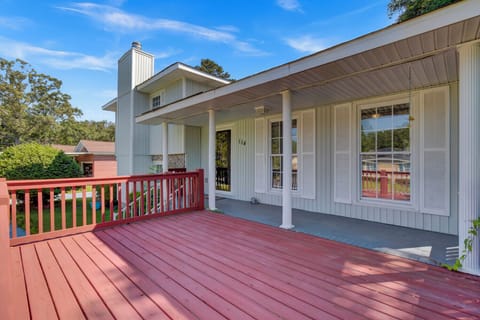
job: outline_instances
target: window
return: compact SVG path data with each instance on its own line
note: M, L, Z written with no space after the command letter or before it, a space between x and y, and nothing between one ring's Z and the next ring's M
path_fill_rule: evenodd
M411 144L410 121L410 107L408 103L385 106L365 108L361 110L361 126L360 153L361 175L361 199L382 199L400 201L410 201L411 195Z
M162 104L162 95L160 95L162 94L158 95L152 98L152 109L160 107Z
M282 189L283 187L283 125L282 121L271 122L270 130L270 153L271 175L271 189ZM297 149L298 141L297 120L293 118L292 123L292 186L292 190L298 190L298 185L297 181L298 173L298 158Z

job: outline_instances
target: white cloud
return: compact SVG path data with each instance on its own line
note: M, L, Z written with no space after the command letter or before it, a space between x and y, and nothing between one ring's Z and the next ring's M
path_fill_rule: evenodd
M14 30L18 30L23 29L26 25L30 24L30 20L26 18L20 17L10 17L0 16L0 27Z
M0 42L2 42L2 46L0 46L0 55L13 59L18 58L31 63L41 63L57 69L82 69L106 71L113 70L116 68L117 53L109 53L103 56L99 57L88 55L81 53L48 49L22 42L17 41L2 37L0 37Z
M373 8L384 4L384 1L376 1L378 2L369 3L368 5L349 11L343 13L339 15L327 18L317 22L313 25L319 26L317 25L330 25L340 20L350 19L354 16L365 13L366 12Z
M278 6L279 6L283 9L289 11L301 11L301 6L298 0L276 0Z
M257 49L251 45L237 39L233 32L233 27L226 28L222 27L215 29L176 20L158 18L154 19L140 15L132 14L111 6L103 5L92 3L75 3L68 7L58 7L62 10L78 13L87 16L96 21L104 25L107 30L117 32L139 32L164 30L186 34L196 38L208 40L214 42L219 42L227 44L244 53L254 55L260 55L264 54L261 50Z
M325 40L320 38L315 38L310 35L304 35L304 36L293 38L289 38L285 40L288 45L293 48L301 52L306 53L312 53L320 51L326 48Z

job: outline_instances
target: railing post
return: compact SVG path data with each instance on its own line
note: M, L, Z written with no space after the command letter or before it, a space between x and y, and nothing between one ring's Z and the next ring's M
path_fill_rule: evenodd
M0 258L4 267L2 272L0 272L0 314L6 315L6 319L13 319L13 317L11 305L12 303L10 299L11 285L10 281L11 277L10 241L9 230L9 223L10 203L6 179L0 177Z
M197 170L198 174L198 188L193 192L198 192L199 194L199 200L198 209L200 210L204 210L205 208L204 188L204 170L200 168L200 169Z

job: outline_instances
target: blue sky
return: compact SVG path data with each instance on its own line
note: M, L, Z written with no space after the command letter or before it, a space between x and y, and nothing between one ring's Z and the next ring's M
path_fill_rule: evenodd
M154 1L138 0L134 1L110 0L95 2L0 0L0 57L8 59L20 58L30 63L37 71L51 75L63 81L62 91L72 96L71 104L83 110L83 119L114 121L114 113L100 110L100 106L116 96L116 66L118 58L131 47L131 41L141 41L144 50L155 55L155 72L159 71L171 64L178 61L194 66L199 64L202 58L212 58L236 79L262 71L379 29L394 23L394 19L389 19L387 13L388 0L355 0L333 1L303 0L266 0L248 1L232 0L190 1L186 0L166 1Z

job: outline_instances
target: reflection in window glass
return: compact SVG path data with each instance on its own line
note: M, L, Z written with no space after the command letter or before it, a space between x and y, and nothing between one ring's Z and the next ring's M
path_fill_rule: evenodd
M410 104L397 104L371 108L361 109L361 138L360 142L361 146L360 158L361 166L361 198L366 199L383 199L405 201L410 201L411 156L410 149Z

